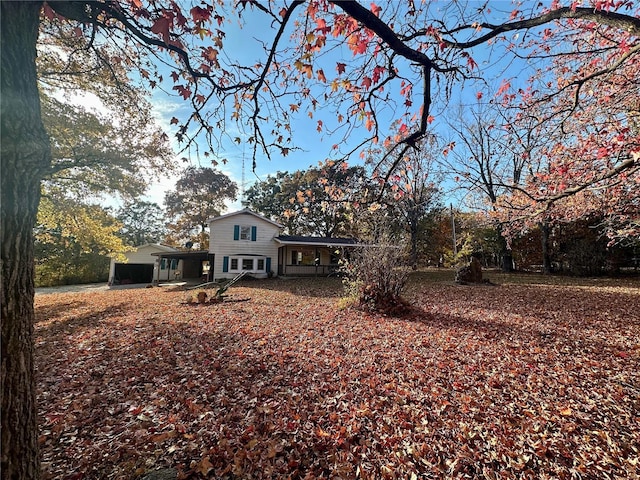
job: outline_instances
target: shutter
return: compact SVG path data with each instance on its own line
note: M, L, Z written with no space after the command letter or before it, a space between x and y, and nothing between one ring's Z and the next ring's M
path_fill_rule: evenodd
M233 239L235 240L239 240L240 236L240 226L238 225L234 225L234 235Z
M228 256L224 256L223 259L223 269L222 267L223 272L227 273L229 270L229 258Z
M267 273L271 272L271 257L267 257L266 260L266 271Z
M257 226L252 226L251 229L251 241L257 241Z

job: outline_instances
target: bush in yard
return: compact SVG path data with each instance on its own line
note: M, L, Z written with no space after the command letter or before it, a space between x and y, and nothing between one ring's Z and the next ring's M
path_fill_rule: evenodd
M369 311L373 311L395 315L400 315L408 310L408 304L402 299L401 294L408 280L409 268L404 265L407 251L405 242L382 227L377 227L371 241L366 245L355 249L348 258L343 261L341 268L344 278L344 284L346 293L359 308Z

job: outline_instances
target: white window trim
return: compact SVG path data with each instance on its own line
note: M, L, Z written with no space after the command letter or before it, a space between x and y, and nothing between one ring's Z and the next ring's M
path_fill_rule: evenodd
M242 271L246 271L250 273L266 273L266 256L229 256L229 273L241 273ZM253 263L253 268L250 270L242 270L243 260L251 260ZM232 260L234 260L235 258L238 262L238 269L231 269ZM258 260L263 260L263 267L260 271L256 268L258 264Z

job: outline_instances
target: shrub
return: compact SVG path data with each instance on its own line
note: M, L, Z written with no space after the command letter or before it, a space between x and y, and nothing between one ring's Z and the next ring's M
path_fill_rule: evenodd
M341 271L344 276L343 284L348 297L352 298L357 306L365 310L397 315L404 313L408 308L407 303L402 299L401 294L408 280L409 268L403 265L406 254L405 242L386 232L374 236L370 244L356 249L351 254L348 260L342 262Z

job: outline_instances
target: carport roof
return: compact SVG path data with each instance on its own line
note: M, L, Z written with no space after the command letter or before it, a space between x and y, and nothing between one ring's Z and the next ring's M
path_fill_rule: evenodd
M150 255L157 256L162 258L179 259L203 260L207 260L209 252L206 250L200 250L196 251L187 251L165 252L155 252Z

